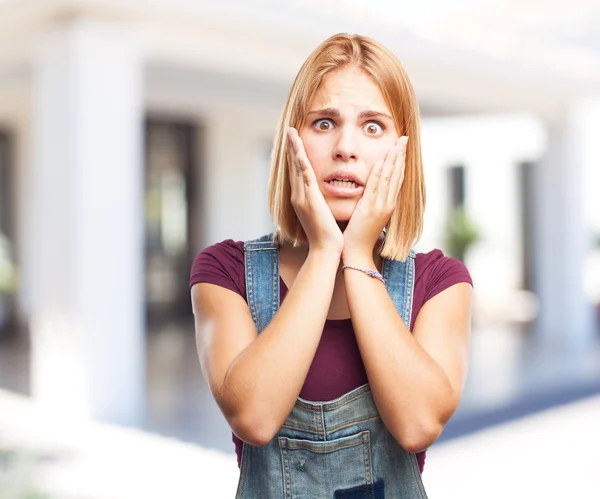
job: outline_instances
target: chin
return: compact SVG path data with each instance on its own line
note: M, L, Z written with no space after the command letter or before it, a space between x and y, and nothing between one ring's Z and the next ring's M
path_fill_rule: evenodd
M328 203L328 204L336 221L341 222L345 222L349 221L355 209L357 204L357 200L346 200L341 202L338 200Z

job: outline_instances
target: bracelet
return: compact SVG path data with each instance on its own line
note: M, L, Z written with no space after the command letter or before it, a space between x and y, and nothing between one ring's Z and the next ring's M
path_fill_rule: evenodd
M363 272L371 277L375 278L379 280L385 285L385 282L383 277L378 271L370 269L361 268L349 265L346 265L342 266L342 271L348 268L351 269Z

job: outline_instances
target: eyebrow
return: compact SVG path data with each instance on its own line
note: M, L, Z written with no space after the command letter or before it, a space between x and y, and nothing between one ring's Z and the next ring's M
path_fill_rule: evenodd
M338 109L334 108L326 108L318 110L311 111L306 115L318 114L316 115L338 118L340 117L340 113ZM366 110L360 112L358 116L362 119L371 118L384 117L388 119L393 121L392 117L385 113L370 110Z

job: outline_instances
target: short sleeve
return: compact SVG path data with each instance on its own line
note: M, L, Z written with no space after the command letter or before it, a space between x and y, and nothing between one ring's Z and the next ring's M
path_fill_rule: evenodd
M466 266L460 260L451 257L445 256L441 250L436 249L426 253L417 254L415 265L416 269L416 273L415 292L420 306L436 295L455 284L462 282L467 282L473 285L471 276Z
M424 303L436 295L455 284L462 282L468 282L472 286L473 284L471 276L466 266L459 259L445 256L440 250L436 250L436 257L431 263L427 270L427 282L425 288Z
M214 284L225 288L235 292L246 300L243 241L226 240L208 247L198 253L193 262L190 273L190 279L189 284L190 288L197 283L204 282Z

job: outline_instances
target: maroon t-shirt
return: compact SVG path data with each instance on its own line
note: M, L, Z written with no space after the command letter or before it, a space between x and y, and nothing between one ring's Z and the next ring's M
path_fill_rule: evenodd
M355 337L351 319L326 320L320 342L300 394L302 398L311 401L326 401L335 399L368 382L366 373ZM239 294L246 300L246 292L243 241L226 240L203 249L196 257L191 268L190 287L199 282L205 282L221 286ZM424 303L437 294L451 286L460 282L472 283L470 275L463 263L456 259L446 257L440 250L436 249L427 253L417 253L415 260L415 281L410 328L412 332L415 319ZM241 458L242 441L233 433L234 442L239 466ZM423 471L425 459L425 450L417 454L419 469ZM280 278L280 304L287 292L287 287Z

